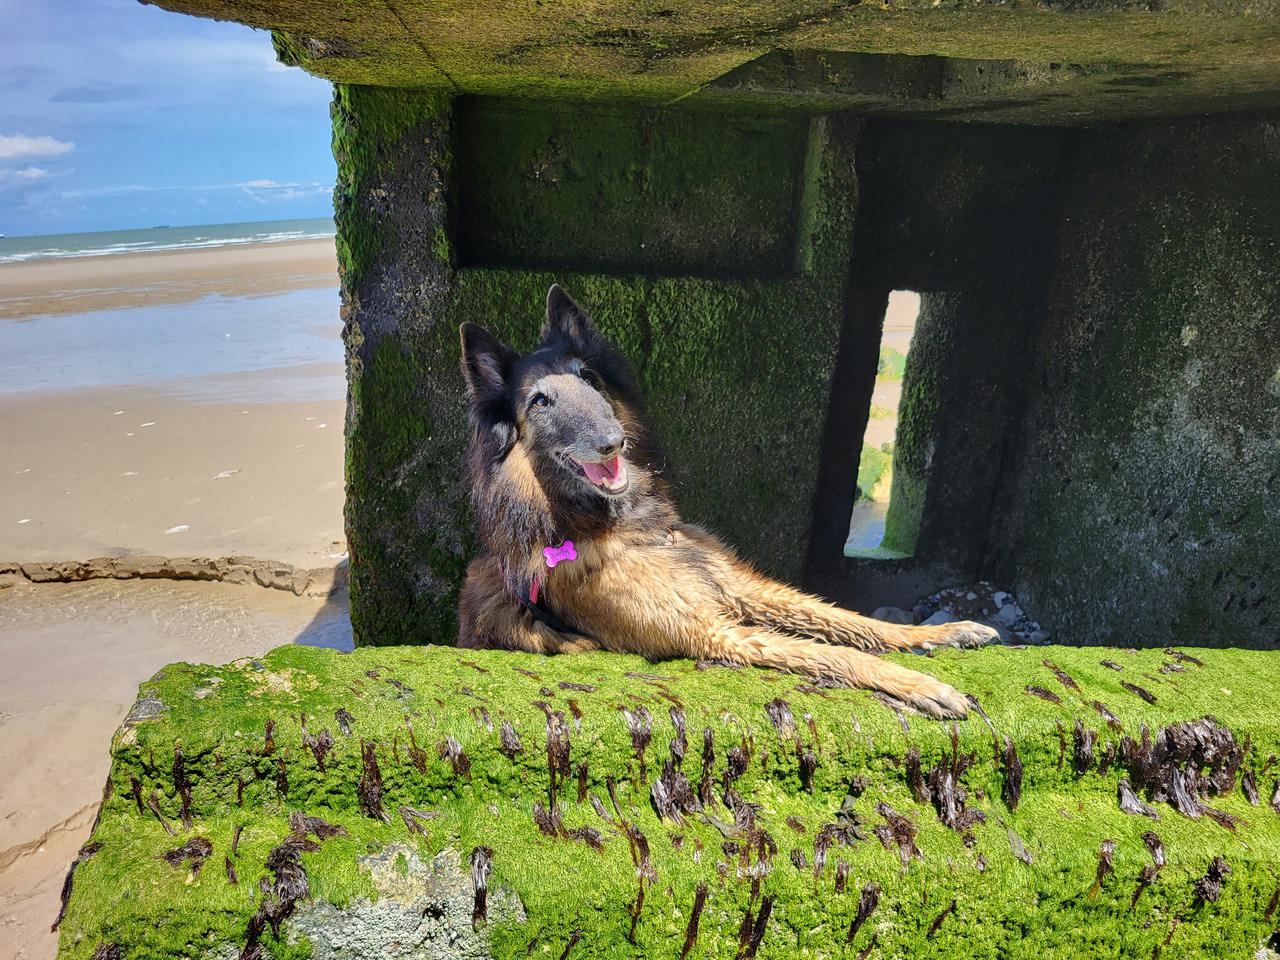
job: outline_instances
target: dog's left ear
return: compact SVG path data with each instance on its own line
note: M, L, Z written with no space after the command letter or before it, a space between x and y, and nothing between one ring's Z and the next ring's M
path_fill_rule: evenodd
M540 339L543 345L560 339L574 352L585 354L600 337L599 331L589 317L567 293L557 284L553 284L548 291L546 309L546 321L541 332Z

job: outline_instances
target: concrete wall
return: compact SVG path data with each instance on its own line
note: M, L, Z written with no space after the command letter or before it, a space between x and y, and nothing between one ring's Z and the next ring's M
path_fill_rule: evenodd
M1015 583L1025 601L1065 642L1136 644L1183 643L1280 648L1280 123L1238 121L1119 128L1073 134L1061 231L1035 345L1032 400L1025 415L1017 465L1010 471L990 545L990 566Z

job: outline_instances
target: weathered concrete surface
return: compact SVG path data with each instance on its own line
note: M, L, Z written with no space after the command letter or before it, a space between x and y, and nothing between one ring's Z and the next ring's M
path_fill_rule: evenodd
M439 95L351 87L338 89L334 122L339 181L336 197L349 376L347 537L351 553L353 625L358 643L410 643L454 634L456 594L472 547L469 508L459 469L467 428L457 331L460 321L476 321L519 349L531 349L545 315L546 290L561 282L632 361L670 459L669 476L684 514L722 533L750 558L778 575L796 578L805 555L830 372L841 330L856 194L854 148L861 122L846 118L788 120L755 114L533 105L502 101L458 103ZM479 182L459 173L473 166L483 174Z
M624 2L476 2L276 0L152 0L164 8L274 29L281 58L334 81L501 96L780 104L810 111L845 109L872 114L927 114L976 120L1071 124L1158 115L1273 109L1280 89L1280 18L1275 0L1170 0L1156 4L1108 0L1021 3L906 0L889 6L810 0Z
M1187 643L1280 648L1280 269L1280 125L1273 122L1220 122L1114 129L1076 137L1057 254L1035 347L1034 392L1022 431L1020 460L1010 475L991 546L998 564L1024 601L1066 641L1084 643Z
M276 936L266 924L258 941L268 957L420 956L560 957L572 939L571 957L680 956L699 883L709 891L691 957L739 957L744 916L762 958L870 955L1039 958L1187 956L1250 957L1273 930L1280 825L1273 754L1280 750L1279 684L1271 653L1221 650L1178 652L1002 647L912 659L980 698L997 734L1015 743L1022 774L1015 778L1002 743L976 715L956 727L897 715L866 692L815 688L799 677L603 654L553 658L439 647L365 648L349 654L290 646L224 668L174 663L142 686L138 708L113 741L113 768L100 820L74 874L59 950L63 960L108 956L151 959L240 956L255 912L297 895ZM1222 775L1204 801L1220 813L1189 818L1145 789L1135 757L1145 755L1142 734L1211 714L1223 725L1209 768ZM471 851L492 849L487 921L472 922ZM1155 816L1121 812L1117 803L1123 776ZM954 810L934 792L957 757L961 768ZM850 935L864 890L879 886L878 907ZM888 824L897 814L920 854L901 853ZM1219 889L1203 882L1216 856L1227 866ZM1099 847L1114 842L1111 870L1099 869ZM1163 860L1153 860L1148 832L1156 834Z
M16 584L20 578L34 583L68 583L102 579L130 580L135 579L191 580L254 585L291 592L297 595L326 596L342 588L347 580L347 565L306 569L281 562L248 557L178 558L138 555L103 557L80 561L0 562L0 589Z

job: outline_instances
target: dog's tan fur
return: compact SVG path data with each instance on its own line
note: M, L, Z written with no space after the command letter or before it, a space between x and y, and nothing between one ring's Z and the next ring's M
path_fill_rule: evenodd
M970 708L966 696L934 677L873 656L875 651L926 650L938 645L977 646L996 637L992 629L969 621L936 626L899 626L860 616L761 575L709 532L679 518L654 473L635 467L632 483L641 486L632 495L658 504L665 511L660 522L629 523L624 519L573 532L578 559L546 568L542 542L513 543L503 539L501 549L487 549L471 564L460 602L460 645L557 654L601 649L641 655L649 659L690 658L770 667L884 692L934 717L964 716ZM551 511L552 500L539 477L527 422L517 406L514 416L515 440L500 461L491 465L481 496L501 496L506 513ZM513 594L510 583L531 581L540 577L542 595L559 619L582 632L562 632L535 618ZM612 407L629 437L640 435L643 424L633 402L610 396Z

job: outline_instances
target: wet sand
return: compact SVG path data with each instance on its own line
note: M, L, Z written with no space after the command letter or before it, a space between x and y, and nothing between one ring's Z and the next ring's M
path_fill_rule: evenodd
M263 244L103 256L50 259L0 264L0 320L103 309L186 302L215 294L240 296L337 286L337 262L333 239L312 239Z
M83 560L101 556L254 557L308 568L337 566L346 555L341 521L345 388L332 240L0 264L0 561ZM345 593L325 600L247 585L136 580L37 585L0 573L0 870L0 956L37 960L55 957L58 938L49 932L67 866L88 834L109 766L108 745L144 680L169 661L222 663L290 642L350 646Z
M66 867L88 835L109 767L108 741L134 701L138 684L169 662L223 663L293 642L350 649L350 627L344 594L325 599L303 598L261 588L210 583L96 581L91 583L36 585L21 583L0 591L0 749L0 941L3 956L31 960L54 957L58 938L50 932Z

